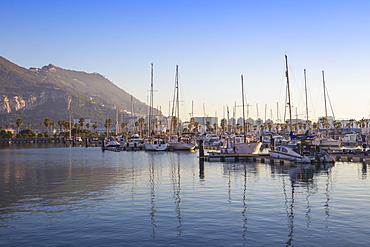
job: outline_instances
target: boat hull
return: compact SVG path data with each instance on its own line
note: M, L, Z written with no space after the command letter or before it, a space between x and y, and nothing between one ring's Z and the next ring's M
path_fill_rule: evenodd
M144 147L146 151L163 151L167 150L168 146L167 144L159 144L145 143Z
M279 146L274 149L275 150L270 151L270 156L275 158L279 158L293 161L298 162L306 163L310 163L311 161L308 157L301 155L293 150L291 147L283 146Z
M231 147L222 147L221 149L221 153L225 153L242 154L257 154L259 151L262 145L262 142L251 142L249 143L238 143L234 145Z
M173 143L169 143L169 148L173 149L174 150L191 150L195 148L196 146L196 144L192 143L185 143L179 142L175 142Z

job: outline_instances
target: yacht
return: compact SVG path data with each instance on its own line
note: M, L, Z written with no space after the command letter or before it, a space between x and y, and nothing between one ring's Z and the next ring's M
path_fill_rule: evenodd
M240 135L235 135L237 136L229 137L225 138L223 145L223 146L220 147L221 153L240 154L256 154L259 152L262 145L262 142L258 141L255 141L250 138L246 138L244 136ZM245 138L245 142L244 143L244 138Z

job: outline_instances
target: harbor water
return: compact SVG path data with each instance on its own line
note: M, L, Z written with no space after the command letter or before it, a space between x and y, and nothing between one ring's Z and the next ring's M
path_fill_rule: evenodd
M24 148L10 146L0 149L0 246L282 246L370 246L370 172L369 165L355 162L338 162L326 165L277 165L249 162L205 162L201 171L197 152L149 152L143 151L103 152L98 148L37 147L31 146Z

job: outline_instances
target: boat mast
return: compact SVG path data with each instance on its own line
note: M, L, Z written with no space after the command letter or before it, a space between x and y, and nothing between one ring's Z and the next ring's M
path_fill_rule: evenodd
M171 128L171 134L175 134L173 133L176 132L177 129L177 125L176 127L175 124L178 125L178 123L175 123L174 118L175 117L177 117L177 121L179 121L179 105L178 81L178 65L176 65L175 82L174 94L172 111Z
M245 126L245 116L244 101L244 89L243 74L241 76L242 92L242 106L243 122L243 130L244 144L246 141Z
M287 103L289 107L289 119L290 119L289 123L290 127L290 131L292 131L292 120L291 105L290 92L289 81L288 66L288 62L287 55L285 55L286 69L286 73L287 87L288 97L288 101Z
M132 133L134 130L134 122L133 107L133 98L131 95L131 123Z
M148 126L149 136L151 136L152 132L152 128L151 123L152 125L153 108L153 84L154 78L153 67L153 63L151 63L151 81L150 96L150 100L149 105L150 103L149 110L149 121Z
M324 71L322 71L323 82L324 96L325 111L325 116L327 121L328 120L327 117L327 111L326 96L326 88L325 84Z
M306 69L304 69L304 75L305 87L305 91L306 107L306 117L307 125L309 120L308 115L308 106L307 91L307 86L306 73Z
M69 113L69 139L71 139L71 135L72 125L71 115Z

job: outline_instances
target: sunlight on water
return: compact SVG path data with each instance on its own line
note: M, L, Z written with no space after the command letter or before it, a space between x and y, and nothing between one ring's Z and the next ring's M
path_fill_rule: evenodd
M246 245L257 246L365 246L370 244L368 223L370 199L368 164L339 162L334 165L298 165L294 167L246 162L233 163L227 162L204 162L204 175L200 171L197 153L179 152L154 153L141 151L135 152L102 152L97 148L31 148L27 149L0 149L0 239L3 246L84 246L88 245L121 246L164 246L172 245L187 246L191 245L234 246Z

